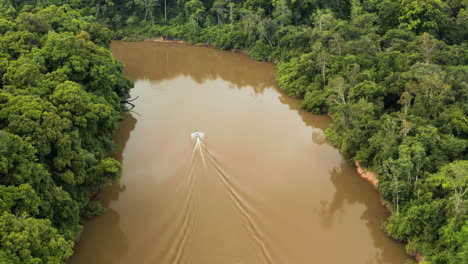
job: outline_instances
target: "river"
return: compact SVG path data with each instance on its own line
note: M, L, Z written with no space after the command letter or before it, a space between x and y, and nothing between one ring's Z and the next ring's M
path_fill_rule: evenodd
M135 43L115 42L111 44L111 52L126 64L125 73L136 82L131 97L140 97L133 102L137 105L122 122L116 138L122 149L116 155L123 165L122 179L100 193L100 199L109 210L88 222L69 264L176 264L181 263L204 264L251 264L262 263L294 264L327 263L367 264L404 263L407 258L403 245L388 238L381 227L388 215L381 203L378 191L358 175L354 166L326 141L324 131L330 124L330 118L324 115L312 115L300 109L300 101L289 97L276 87L274 64L250 60L246 55L209 48L176 43L139 42ZM197 129L207 136L197 143L189 135Z

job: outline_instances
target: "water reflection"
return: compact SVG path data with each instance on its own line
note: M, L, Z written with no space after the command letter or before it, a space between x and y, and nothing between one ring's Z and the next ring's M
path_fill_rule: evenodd
M247 56L208 48L166 43L129 43L117 42L112 44L113 53L126 63L126 73L137 82L132 96L140 95L136 109L141 115L130 114L123 122L116 141L123 147L114 156L123 162L123 179L100 194L105 205L111 208L105 215L89 223L71 264L116 263L147 263L176 264L168 258L180 259L180 263L194 263L198 264L225 263L235 259L242 263L262 263L258 249L264 248L272 263L402 263L406 256L402 247L386 238L380 227L386 213L378 201L378 193L356 174L355 168L343 159L337 150L326 144L324 132L331 120L326 115L312 115L300 109L300 101L289 97L276 87L274 64L251 61ZM207 148L221 163L196 167L191 159L193 151L189 136L196 128L207 133ZM97 251L106 251L101 259L91 256ZM203 169L204 173L189 173L192 168ZM114 241L102 241L103 237Z
M283 91L275 87L279 94L279 99L283 104L288 105L290 110L297 112L307 126L316 127L323 131L329 126L330 122L330 118L326 115L315 115L308 112L304 110L300 107L302 100L290 97Z
M87 224L84 232L80 240L75 247L75 253L70 259L69 263L104 263L109 264L116 263L127 251L129 247L129 242L120 225L120 214L114 210L109 208L104 214L92 220ZM93 243L97 244L100 247L95 247ZM89 242L92 238L93 244ZM102 228L103 225L107 228Z
M111 155L113 157L117 160L123 163L124 160L123 153L127 144L128 139L129 140L131 132L135 129L137 121L137 120L134 116L135 113L128 113L120 123L119 129L116 134L115 139L116 143L118 144L118 148L117 150L112 152Z
M311 139L317 144L323 144L327 143L324 131L330 123L330 118L325 115L313 115L300 108L301 100L289 96L276 86L276 70L274 65L262 62L253 61L249 57L242 54L233 53L206 47L195 47L189 45L177 43L127 42L115 41L111 47L116 57L125 63L126 74L135 80L149 80L156 85L161 82L173 79L179 76L188 76L200 84L212 80L220 79L224 82L228 82L231 89L248 89L253 91L256 95L264 93L266 89L273 89L277 92L279 101L285 105L292 111L297 112L307 126L314 128ZM225 59L228 53L230 59ZM132 52L125 52L132 49ZM257 68L262 70L252 70ZM193 52L194 47L197 51Z
M383 222L382 215L389 215L382 203L382 200L378 199L379 195L376 189L371 187L367 181L359 177L354 166L344 160L339 166L333 168L330 172L330 179L336 189L331 200L320 200L320 208L317 212L322 226L327 229L331 229L336 225L342 223L343 216L355 205L361 205L363 209L360 219L365 222L367 229L370 233L375 248L379 249L375 254L367 263L393 263L395 256L401 249L401 243L392 240L386 236L382 228ZM357 194L349 191L349 189L355 189L360 191ZM362 187L368 185L368 189Z
M191 77L198 83L203 83L208 80L221 79L232 84L232 88L240 89L247 86L252 87L255 93L261 93L267 88L275 85L274 71L259 71L251 70L260 65L264 67L265 63L253 61L244 55L235 53L230 54L229 60L226 60L226 51L203 47L198 47L196 52L192 52L194 47L189 45L176 43L163 43L141 42L119 42L115 41L111 46L113 53L126 64L126 74L135 80L148 79L154 81L160 81L169 80L181 75ZM244 66L249 64L249 68ZM125 52L130 50L133 52Z
M121 228L120 219L120 214L115 210L111 208L112 201L118 201L121 193L126 190L126 186L117 181L110 186L102 190L98 196L98 198L106 209L102 216L97 217L86 223L85 229L75 247L75 253L69 261L70 264L87 263L101 263L112 264L119 260L127 251L129 247L129 240ZM120 147L119 150L115 151L110 155L122 162L123 160L123 152L132 130L135 128L137 120L131 115L127 115L127 117L121 122L119 130L116 136L116 140ZM101 246L97 247L93 246L96 243ZM91 239L94 242L90 243Z

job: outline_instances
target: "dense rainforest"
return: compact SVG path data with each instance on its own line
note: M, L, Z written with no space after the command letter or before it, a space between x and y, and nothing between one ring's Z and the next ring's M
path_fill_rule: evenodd
M379 191L393 213L383 227L390 236L407 243L407 253L423 256L426 263L468 263L468 2L464 0L131 0L43 0L0 0L0 39L0 190L0 263L63 263L72 253L72 246L81 229L80 219L96 215L103 209L89 198L101 187L119 176L120 164L105 154L114 147L111 138L125 109L120 103L132 84L122 76L122 65L114 59L106 48L112 38L132 40L157 37L182 40L221 48L247 50L253 59L273 61L278 64L277 78L280 87L291 96L303 98L302 108L314 113L330 113L334 123L326 132L329 141L341 150L343 155L378 173Z
M82 228L82 220L98 214L102 211L102 206L90 199L102 187L118 178L120 171L120 163L107 155L108 151L115 147L111 137L114 133L125 110L121 103L132 83L122 75L123 65L114 59L106 47L113 37L113 33L90 17L83 17L77 12L65 6L61 7L51 6L43 9L27 5L18 8L2 2L0 6L0 127L0 264L15 264L64 263L72 255L74 242L78 237Z

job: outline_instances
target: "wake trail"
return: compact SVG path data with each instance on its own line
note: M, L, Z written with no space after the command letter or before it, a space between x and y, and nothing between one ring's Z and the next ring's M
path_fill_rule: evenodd
M204 143L200 138L196 138L196 142L192 152L192 163L187 178L187 192L183 201L181 215L180 213L173 225L177 230L172 241L168 243L169 248L167 256L169 263L181 263L185 255L187 244L193 234L198 217L196 210L194 210L194 200L197 182L197 175L207 173L208 167L213 167L218 179L224 187L233 206L237 210L247 223L246 228L248 229L259 249L264 263L273 263L269 248L265 241L265 236L252 215L255 210L251 207L245 198L246 194L234 182L231 176L227 173L223 169L220 163L213 154L207 148Z
M204 167L206 167L206 162L202 154L200 146L200 141L198 138L196 143L192 152L192 162L190 170L187 179L187 183L188 189L186 197L185 197L182 209L182 213L175 222L176 223L183 222L177 232L170 248L171 249L169 255L170 259L170 263L180 263L182 258L183 257L187 242L190 238L193 232L193 227L196 223L198 216L193 210L194 192L196 181L195 176L199 161L198 159L197 150L198 150L203 162Z
M248 205L248 203L240 194L240 188L237 187L227 173L223 170L221 165L214 155L211 153L201 141L199 147L201 153L206 152L208 157L216 171L219 179L225 188L231 201L235 207L245 219L248 225L248 228L261 251L262 255L264 259L265 263L273 263L269 248L265 242L265 236L252 216L251 211L255 211Z
M200 138L197 138L197 140L196 144L194 148L194 152L192 153L195 153L195 150L198 150L202 159L205 170L207 167L207 165L205 157L203 152L204 146ZM195 156L192 156L192 161L194 157Z

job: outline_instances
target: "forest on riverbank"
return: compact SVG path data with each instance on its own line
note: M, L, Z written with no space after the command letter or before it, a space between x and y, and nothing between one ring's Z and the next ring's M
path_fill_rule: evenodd
M114 60L105 47L112 38L137 39L161 37L230 49L247 50L253 59L273 61L278 64L278 82L280 87L291 96L303 98L302 108L314 113L331 113L334 123L327 131L328 140L347 157L376 172L379 176L379 190L393 213L384 226L385 231L396 239L407 242L407 251L413 255L422 254L428 263L468 263L468 221L467 210L468 188L468 3L463 0L224 0L147 0L115 1L107 0L31 1L6 1L1 5L0 34L0 70L1 82L0 117L2 162L0 203L3 215L0 221L14 224L17 229L9 230L11 224L0 226L0 260L29 255L37 259L57 258L58 264L71 254L71 246L80 229L80 216L90 216L100 210L97 204L89 201L89 196L118 175L119 164L104 154L113 146L109 140L123 111L119 98L126 95L131 84L121 75L122 65ZM19 245L26 233L29 240L38 242L25 249ZM43 252L37 248L40 241L51 241L49 250ZM39 236L36 230L51 230L46 237Z
M112 32L91 18L83 17L71 8L51 6L43 9L25 5L20 8L4 3L0 5L0 202L0 264L15 264L64 263L73 254L73 246L82 229L82 220L100 214L103 209L99 203L90 199L102 187L117 179L120 174L120 163L107 155L108 151L115 148L112 137L125 110L121 103L121 98L127 95L132 83L122 75L123 64L114 59L107 47L113 37Z

